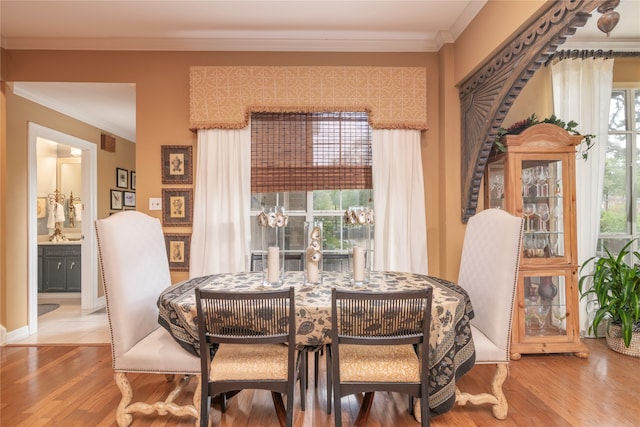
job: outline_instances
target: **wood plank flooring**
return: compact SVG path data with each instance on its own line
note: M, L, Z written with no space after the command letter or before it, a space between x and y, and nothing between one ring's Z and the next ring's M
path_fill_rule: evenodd
M458 406L448 413L431 419L431 426L559 426L612 427L640 425L640 359L618 354L608 349L603 339L587 339L586 343L591 352L589 359L580 359L570 355L524 355L522 360L513 362L504 389L509 402L509 416L504 422L494 419L488 406ZM115 427L115 409L120 399L120 394L113 380L110 347L106 345L58 345L54 346L7 346L1 348L0 387L0 426L15 427L62 426L67 427ZM245 390L231 400L227 412L221 417L217 406L212 409L213 426L254 427L278 426L269 392ZM407 412L407 398L398 394L376 393L368 426L416 427L417 423ZM296 396L294 426L333 426L333 415L326 414L325 375L321 367L319 388L315 390L311 371L306 412L300 412L299 396ZM135 374L130 376L136 397L158 398L168 387L164 376ZM132 427L194 426L194 419L166 416L146 416L136 415ZM489 384L493 367L478 365L458 383L462 389L473 392ZM360 397L350 396L343 399L343 425L352 425L359 408ZM193 381L188 390L196 388ZM181 401L187 401L192 396L186 396Z

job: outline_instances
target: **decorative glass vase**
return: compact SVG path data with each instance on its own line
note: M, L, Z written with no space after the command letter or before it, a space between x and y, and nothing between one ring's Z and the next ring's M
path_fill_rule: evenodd
M348 229L349 259L349 263L351 274L351 282L356 286L362 286L369 283L372 268L373 258L373 248L371 228L374 222L374 217L373 208L361 207L349 207L345 214L344 219Z
M263 285L269 287L278 287L282 285L284 281L285 263L285 228L288 223L288 216L282 206L275 206L268 209L264 209L258 216L258 223L262 230L262 264Z
M322 283L323 261L323 247L322 243L323 235L323 223L320 221L306 221L304 224L305 238L304 267L304 276L305 284L312 285Z

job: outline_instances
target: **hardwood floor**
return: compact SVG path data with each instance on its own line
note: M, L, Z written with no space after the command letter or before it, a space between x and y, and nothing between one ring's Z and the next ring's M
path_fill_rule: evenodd
M488 406L456 406L451 412L431 419L431 426L617 426L640 426L640 380L640 359L618 354L608 349L603 339L586 339L585 343L592 353L588 359L580 359L570 355L527 355L511 364L510 375L504 387L509 403L509 416L504 422L494 419ZM110 347L106 345L63 345L25 346L12 345L1 348L0 389L0 426L72 426L115 426L115 409L121 396L113 380ZM213 426L256 427L276 426L277 422L269 392L245 390L231 400L227 412L221 418L218 406L212 410ZM376 393L368 426L414 427L418 425L407 411L407 400L403 395ZM333 415L326 414L324 369L321 369L319 389L313 388L312 372L307 396L307 411L301 412L296 401L295 426L333 426ZM168 387L163 375L136 374L130 376L134 390L134 396L156 398ZM458 382L461 388L472 392L489 383L493 370L492 366L478 365ZM154 426L194 426L194 419L165 416L136 416L131 427ZM343 399L343 425L352 425L359 408L359 398L351 396ZM192 381L188 390L193 390L196 383ZM184 396L183 402L192 396Z

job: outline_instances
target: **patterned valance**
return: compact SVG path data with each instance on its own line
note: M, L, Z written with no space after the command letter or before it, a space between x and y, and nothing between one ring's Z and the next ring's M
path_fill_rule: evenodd
M190 129L239 129L248 126L250 112L308 112L331 111L368 111L371 127L378 129L427 129L426 116L426 69L415 67L363 67L333 66L321 67L222 66L218 67L195 66L190 68Z

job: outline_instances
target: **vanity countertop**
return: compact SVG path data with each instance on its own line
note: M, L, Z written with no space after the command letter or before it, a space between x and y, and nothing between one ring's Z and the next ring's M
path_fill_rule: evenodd
M38 245L80 245L82 241L78 240L69 240L60 242L42 241L38 241Z
M80 245L82 242L80 235L69 234L65 236L69 239L62 241L57 241L53 242L49 240L49 235L39 235L37 240L38 245Z

